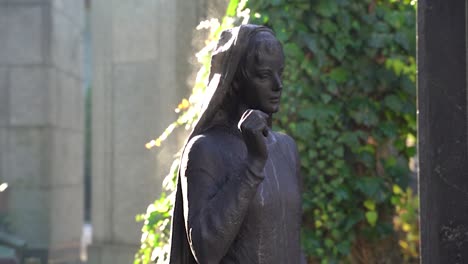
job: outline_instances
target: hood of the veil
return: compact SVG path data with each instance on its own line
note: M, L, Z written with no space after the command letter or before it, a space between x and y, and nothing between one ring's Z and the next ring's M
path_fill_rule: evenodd
M199 134L209 128L216 114L221 108L225 98L232 87L232 82L236 74L239 65L249 45L251 37L260 31L267 31L273 34L272 30L264 26L248 24L226 30L222 32L216 48L212 55L209 82L206 89L206 96L207 100L202 107L202 112L189 138Z

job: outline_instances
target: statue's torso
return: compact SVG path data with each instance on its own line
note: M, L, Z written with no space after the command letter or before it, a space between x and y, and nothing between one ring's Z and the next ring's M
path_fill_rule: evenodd
M296 156L287 136L276 133L271 133L268 139L268 159L264 169L265 179L259 184L255 197L251 202L246 216L236 238L230 247L226 256L222 259L221 263L256 263L261 264L266 263L270 264L281 263L299 263L300 253L300 238L301 208L300 185L296 170ZM218 183L221 187L223 180L239 175L246 153L246 148L239 134L229 133L227 129L217 128L207 134L220 142L220 147L227 151L221 151L225 168L224 179Z

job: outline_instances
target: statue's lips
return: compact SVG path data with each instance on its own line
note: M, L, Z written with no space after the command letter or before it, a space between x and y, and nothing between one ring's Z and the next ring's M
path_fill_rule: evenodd
M271 97L270 100L270 102L274 103L278 103L280 101L280 97Z

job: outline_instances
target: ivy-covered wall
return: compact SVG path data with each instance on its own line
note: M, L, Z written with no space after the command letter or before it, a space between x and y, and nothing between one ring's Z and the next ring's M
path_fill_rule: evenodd
M411 173L409 166L410 160L415 154L416 113L415 80L415 1L335 0L294 0L249 0L248 7L253 11L251 23L265 24L273 28L284 46L287 62L284 75L284 91L282 109L276 117L276 126L294 137L299 147L304 179L304 193L303 197L304 219L303 245L308 255L325 263L336 263L351 256L362 263L375 263L385 255L394 258L387 250L398 249L398 239L407 257L416 256L417 245L414 240L407 241L406 235L416 228L417 213L413 212L413 218L399 219L402 210L416 209L413 196L406 191ZM406 239L396 236L394 231L403 225L402 230Z
M250 23L265 24L274 29L285 50L286 66L283 76L284 86L281 109L275 117L274 127L292 136L296 141L300 152L304 182L303 205L303 247L310 263L411 263L418 260L418 200L409 185L415 154L416 117L415 64L415 1L405 0L256 0L244 1L232 0L225 17L219 24L214 21L203 23L212 31L206 47L199 55L201 67L193 95L178 106L182 116L151 145L158 145L175 127L183 125L189 128L197 116L209 65L209 50L214 44L221 29L245 22L250 16ZM167 257L170 204L170 194L150 205L147 213L138 217L144 221L142 249L136 257L136 263L146 263L150 257L162 261ZM177 159L165 184L169 194L174 188L172 181L177 172Z

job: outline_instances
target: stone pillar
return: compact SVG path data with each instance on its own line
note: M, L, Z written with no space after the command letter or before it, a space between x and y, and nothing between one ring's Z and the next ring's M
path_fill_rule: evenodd
M83 215L83 115L81 39L83 24L83 1L77 0L0 0L0 180L9 183L9 212L16 235L27 241L30 248L42 249L49 254L50 260L59 263L70 260L76 261L79 257L79 249Z
M420 196L421 256L423 264L436 263L468 263L468 133L467 95L466 38L466 1L420 0L418 4L418 136Z
M146 143L161 133L176 117L174 110L181 99L189 93L189 79L194 69L188 60L193 60L196 49L192 46L193 34L197 25L206 15L207 1L165 0L141 0L137 1L119 0L112 1L100 0L92 0L91 5L91 25L94 61L93 66L93 88L92 183L92 205L93 243L89 249L89 263L131 263L140 244L141 229L142 223L135 223L135 215L146 212L146 206L160 196L162 179L167 174L175 152L182 146L174 135L160 148L149 151L144 147Z

